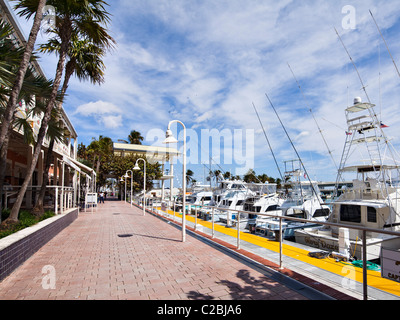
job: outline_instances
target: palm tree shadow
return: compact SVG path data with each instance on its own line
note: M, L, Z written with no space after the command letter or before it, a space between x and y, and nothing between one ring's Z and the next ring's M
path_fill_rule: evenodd
M190 291L187 295L188 299L195 300L212 300L215 298L212 296L207 294L203 294L195 291Z
M241 285L235 282L227 280L222 280L216 283L227 287L229 294L233 300L268 300L277 294L271 291L272 287L276 286L275 281L273 281L267 277L263 276L257 279L257 278L250 276L250 272L247 270L239 270L236 275L239 278L245 282L245 284ZM216 298L209 294L202 294L196 291L190 291L187 295L189 299L198 300L212 300Z
M142 234L132 233L132 235L143 237L151 238L155 239L171 241L176 242L181 242L181 240L173 239L169 238L161 237L146 235Z

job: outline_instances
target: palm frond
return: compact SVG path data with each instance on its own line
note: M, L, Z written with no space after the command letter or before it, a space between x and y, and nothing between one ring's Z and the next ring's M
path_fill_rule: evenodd
M21 17L25 17L28 21L36 12L38 7L39 1L40 0L18 0L18 3L14 6L15 10L19 10L20 11L16 14ZM15 1L17 0L13 0L11 1Z
M25 118L15 117L13 123L14 128L18 130L22 130L23 132L24 141L26 144L33 145L35 144L34 132L33 131L30 123L27 118Z
M50 121L49 121L46 135L49 139L53 139L58 142L62 142L64 137L64 130L59 125L60 114L57 108L53 108Z

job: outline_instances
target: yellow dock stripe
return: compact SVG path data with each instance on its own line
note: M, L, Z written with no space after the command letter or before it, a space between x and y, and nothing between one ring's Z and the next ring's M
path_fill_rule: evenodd
M363 270L348 263L338 262L331 258L322 259L318 259L308 256L309 251L282 243L282 254L330 272L334 273L343 277L343 284L346 285L346 278L362 283L363 281ZM381 277L381 273L379 271L367 270L368 276L367 280L369 286L373 287L378 289L395 295L400 296L400 283ZM245 241L266 249L279 253L279 242L278 242L252 234L240 232L240 237L241 241ZM215 231L237 238L237 229L224 227L215 223L214 228ZM212 229L212 222L202 220L198 218L197 223L207 228ZM187 221L195 223L195 218L191 216L186 216ZM168 214L174 215L173 210L168 210ZM180 213L175 213L176 217L182 217Z

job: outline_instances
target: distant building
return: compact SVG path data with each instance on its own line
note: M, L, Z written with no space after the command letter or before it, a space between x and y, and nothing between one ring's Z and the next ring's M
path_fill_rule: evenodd
M180 156L181 154L177 149L168 147L148 146L135 144L121 143L114 143L113 146L114 151L114 155L120 156L135 155L142 157L151 163L160 163L162 167L163 177L159 180L161 180L161 198L164 199L164 195L168 195L164 193L164 181L169 180L170 182L169 190L174 190L173 182L174 180L174 157ZM169 161L169 175L165 175L165 163ZM174 194L174 192L168 192L171 201Z
M149 162L156 162L163 163L180 155L177 149L173 148L152 146L140 145L136 144L120 143L113 143L114 154L118 156L124 156L132 154L140 156L145 156Z

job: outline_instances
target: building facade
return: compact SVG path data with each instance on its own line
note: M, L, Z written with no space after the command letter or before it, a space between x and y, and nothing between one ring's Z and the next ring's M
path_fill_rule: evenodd
M45 207L52 209L57 213L78 205L80 198L84 197L84 193L94 191L96 176L93 170L77 161L78 136L63 107L59 105L60 113L59 126L65 134L61 142L55 142L52 153L53 159L49 173L49 178L45 199ZM24 134L23 129L15 129L11 133L7 158L7 164L3 200L4 207L11 207L25 178L28 167L32 158L34 147L24 142ZM25 196L23 207L29 209L34 206L43 181L43 175L45 156L48 151L50 140L46 137L42 147L36 168ZM26 44L26 39L19 24L9 1L5 0L0 0L0 19L13 27L12 40L16 46L23 48ZM41 115L31 116L29 111L33 106L20 101L15 116L26 119L32 127L34 137L37 137L41 124ZM37 74L45 76L39 64L36 60L31 65Z

